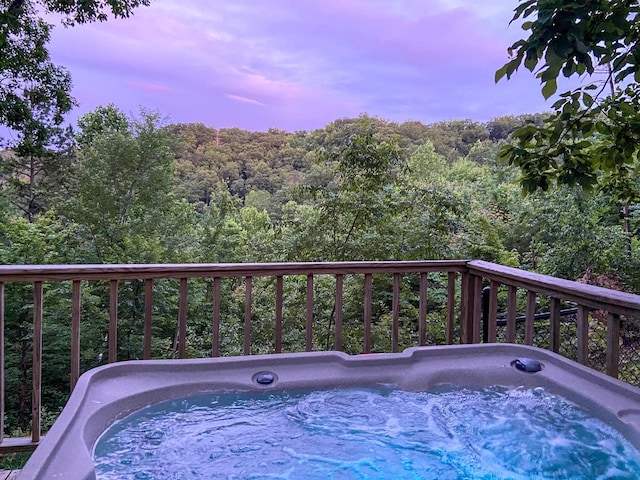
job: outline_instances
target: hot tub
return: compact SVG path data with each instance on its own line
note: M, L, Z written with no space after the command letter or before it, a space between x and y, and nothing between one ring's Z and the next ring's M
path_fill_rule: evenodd
M249 392L318 390L347 387L390 388L415 392L428 391L453 385L463 388L479 388L490 386L537 388L565 397L619 432L635 449L640 450L640 390L548 351L526 346L503 344L484 344L438 347L411 348L402 353L351 356L338 352L324 352L185 360L132 361L112 364L89 371L82 376L59 418L22 470L19 479L44 479L87 480L95 478L92 450L98 438L112 423L142 408L159 402L212 392L235 391Z

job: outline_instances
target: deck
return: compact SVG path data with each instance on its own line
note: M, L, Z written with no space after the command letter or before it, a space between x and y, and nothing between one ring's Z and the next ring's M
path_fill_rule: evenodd
M87 316L99 314L101 324L94 339L100 350L99 363L110 363L128 359L182 358L323 350L339 350L354 354L398 351L413 346L508 342L543 347L632 384L640 384L640 364L636 355L640 342L640 296L539 274L482 261L442 260L428 261L135 265L0 265L0 399L7 397L5 330L19 321L26 334L22 356L24 375L21 415L30 415L31 437L3 438L5 417L18 413L17 406L0 401L0 453L33 451L47 429L41 425L43 381L51 371L45 361L54 320L62 324L58 348L68 354L66 380L71 391L82 372L88 338ZM0 471L0 480L16 479L19 471ZM562 307L571 307L572 317L564 317ZM189 310L197 297L201 310ZM167 338L157 336L163 327Z

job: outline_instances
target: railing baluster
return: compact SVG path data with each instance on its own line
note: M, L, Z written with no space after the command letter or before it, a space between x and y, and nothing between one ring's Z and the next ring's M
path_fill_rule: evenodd
M517 299L517 287L509 285L508 287L507 304L507 322L506 341L509 343L514 343L516 339L516 327L517 305L516 303Z
M153 279L145 279L145 293L144 316L143 351L143 359L147 360L151 359L152 333L153 300Z
M336 286L335 309L335 350L341 351L343 347L342 335L343 323L343 285L344 279L342 274L336 274Z
M535 291L528 290L527 295L527 307L525 323L525 345L533 345L533 342L535 330L535 315L537 295Z
M426 345L426 330L427 308L427 304L428 296L427 298L428 284L428 277L426 272L422 272L420 275L419 307L419 318L418 322L419 336L419 345L422 346Z
M108 346L108 362L112 363L117 361L117 330L118 308L118 280L110 280L110 298L109 321Z
M550 341L549 345L549 349L555 353L559 353L560 339L560 299L551 296L549 303L550 313Z
M283 309L283 276L279 275L276 279L276 288L275 311L275 353L282 353L282 331Z
M314 280L313 275L309 274L307 277L306 300L306 340L305 338L306 351L308 352L312 351L313 347L313 318L314 296Z
M471 287L471 275L467 272L463 272L461 277L461 295L460 318L460 344L470 343L469 332L471 328L469 320L470 320L472 308L472 298L473 290Z
M0 282L0 443L2 443L4 436L5 404L5 286L3 282Z
M471 339L474 344L480 343L481 337L482 297L482 278L478 276L473 276L473 306L471 320L472 331L471 332Z
M371 353L372 343L371 335L372 305L372 274L365 274L364 293L364 353Z
M615 378L618 378L619 372L619 345L621 322L620 315L609 313L607 321L607 347L606 370L607 374Z
M218 357L220 354L220 328L221 290L221 277L214 277L213 284L212 329L212 357Z
M589 321L589 309L583 305L579 305L577 311L577 321L576 319L577 329L576 333L577 337L577 361L584 365L588 365L588 343Z
M71 330L71 375L70 384L71 390L73 390L79 377L80 371L80 331L81 309L81 283L78 279L72 282L72 307Z
M32 442L36 443L40 441L41 427L41 384L42 362L42 342L43 298L43 281L37 281L33 283L34 289L34 305L33 328L32 350L33 360L32 385Z
M244 344L243 351L244 355L251 355L251 325L252 303L252 277L248 275L245 279L245 306L244 329Z
M186 358L186 338L187 330L186 326L187 322L188 296L188 278L180 278L179 301L178 324L178 357L182 359Z
M393 292L392 315L392 352L394 353L398 352L399 346L399 332L400 288L400 284L401 278L399 273L395 273L393 276Z
M500 283L494 280L491 280L490 285L489 302L489 306L488 319L485 320L488 322L488 342L493 343L497 342L497 322L498 300L498 292Z
M449 272L448 275L447 302L447 320L445 336L446 344L450 345L453 344L453 340L455 328L455 290L456 272Z

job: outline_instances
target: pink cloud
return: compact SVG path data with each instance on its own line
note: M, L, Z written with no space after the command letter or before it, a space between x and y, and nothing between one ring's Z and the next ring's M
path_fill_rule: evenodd
M261 106L265 106L265 104L256 100L243 96L226 93L225 92L225 96L228 98L244 103Z
M127 82L126 85L131 88L148 92L153 93L168 94L173 93L170 88L158 85L150 84L140 84L131 82Z
M508 27L513 7L494 0L331 0L273 0L264 3L253 0L219 0L213 10L210 0L154 0L149 8L139 8L131 19L54 30L52 45L53 60L68 67L73 76L76 95L83 109L113 102L128 111L141 104L169 115L175 121L201 121L210 124L261 129L276 127L290 130L318 128L337 118L368 112L374 116L399 121L415 118L426 122L452 118L487 119L494 115L542 110L538 83L524 72L517 79L494 86L494 73L506 60L506 49L520 33L517 26Z

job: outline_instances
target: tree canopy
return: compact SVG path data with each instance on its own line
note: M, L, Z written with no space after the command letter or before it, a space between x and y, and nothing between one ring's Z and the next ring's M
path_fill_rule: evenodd
M14 132L14 138L9 145L6 138L1 146L28 150L29 155L35 150L54 143L51 132L63 122L64 115L71 110L75 102L71 95L71 79L67 70L52 63L47 46L53 26L41 17L48 13L62 14L62 22L65 26L105 20L110 16L122 18L129 17L136 6L149 5L149 0L0 0L0 123Z
M512 22L523 21L522 27L529 37L516 41L508 50L511 59L496 72L496 82L505 76L509 78L523 65L540 79L542 94L547 100L557 93L559 77L582 79L579 86L560 94L552 107L553 112L540 127L530 123L514 132L515 143L502 148L501 157L522 170L521 183L525 191L545 190L555 184L579 185L588 190L595 187L609 189L622 200L636 199L640 194L636 184L640 143L640 51L638 43L640 27L639 4L634 0L521 0L514 13Z

